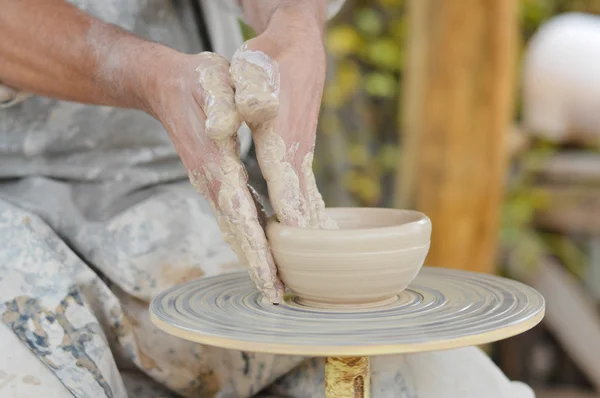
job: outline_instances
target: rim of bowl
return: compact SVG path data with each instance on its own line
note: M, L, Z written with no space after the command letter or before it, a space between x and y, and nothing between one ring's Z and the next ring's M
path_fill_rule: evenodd
M313 239L320 237L333 237L333 235L344 235L346 236L358 234L362 235L372 233L382 233L393 234L401 232L415 226L424 226L431 223L429 217L423 213L415 210L405 209L366 207L360 207L356 208L350 207L334 207L330 208L326 208L326 212L349 212L365 212L384 211L392 213L409 213L417 216L416 220L410 221L400 224L377 227L332 229L303 228L281 224L274 215L269 218L268 224L271 224L281 232L288 231L293 231L296 239L308 238Z

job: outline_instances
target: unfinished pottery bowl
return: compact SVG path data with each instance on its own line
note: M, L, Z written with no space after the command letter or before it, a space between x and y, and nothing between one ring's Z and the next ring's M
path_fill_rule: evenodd
M320 308L343 307L378 306L393 302L417 275L422 266L429 249L431 232L431 222L427 216L417 211L380 208L331 208L326 211L338 223L340 230L307 229L285 226L272 217L267 226L267 234L280 277L287 287L295 293L302 304Z

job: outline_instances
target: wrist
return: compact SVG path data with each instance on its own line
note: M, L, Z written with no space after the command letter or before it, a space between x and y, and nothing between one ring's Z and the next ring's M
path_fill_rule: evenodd
M160 120L160 114L165 105L162 101L165 92L171 92L171 89L181 85L180 80L175 80L181 78L179 66L188 56L168 47L156 43L142 42L136 45L134 50L128 52L124 61L127 66L123 72L122 93L122 100L126 102L128 107L144 111Z
M259 34L263 33L271 24L274 19L283 17L287 19L291 18L297 20L298 23L311 25L317 28L322 35L326 21L327 13L327 0L238 0L241 6L246 20L251 27Z
M166 94L171 92L177 88L181 89L183 85L181 71L184 69L180 66L188 56L175 50L159 44L150 43L151 45L147 48L132 62L134 66L131 69L131 93L137 109L144 111L156 118L161 120L161 112L167 104L163 103L162 99Z

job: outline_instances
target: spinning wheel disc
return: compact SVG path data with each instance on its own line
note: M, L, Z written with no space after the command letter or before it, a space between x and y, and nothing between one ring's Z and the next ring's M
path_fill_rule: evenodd
M544 314L544 299L539 293L524 284L495 276L459 271L425 267L411 285L393 302L381 307L352 311L325 310L302 306L292 295L277 307L263 299L245 272L239 272L195 280L172 288L155 297L150 308L153 322L164 331L181 338L213 346L246 351L309 356L363 356L428 351L477 345L503 339L526 331L540 322Z

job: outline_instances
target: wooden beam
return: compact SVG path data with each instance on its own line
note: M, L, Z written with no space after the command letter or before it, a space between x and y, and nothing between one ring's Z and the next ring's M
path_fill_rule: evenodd
M415 208L429 215L433 223L432 245L427 264L487 272L493 272L500 207L502 200L508 153L506 141L511 128L517 45L517 0L409 0L408 5L410 32L402 118L403 122L403 155L397 182L396 203L398 207Z

